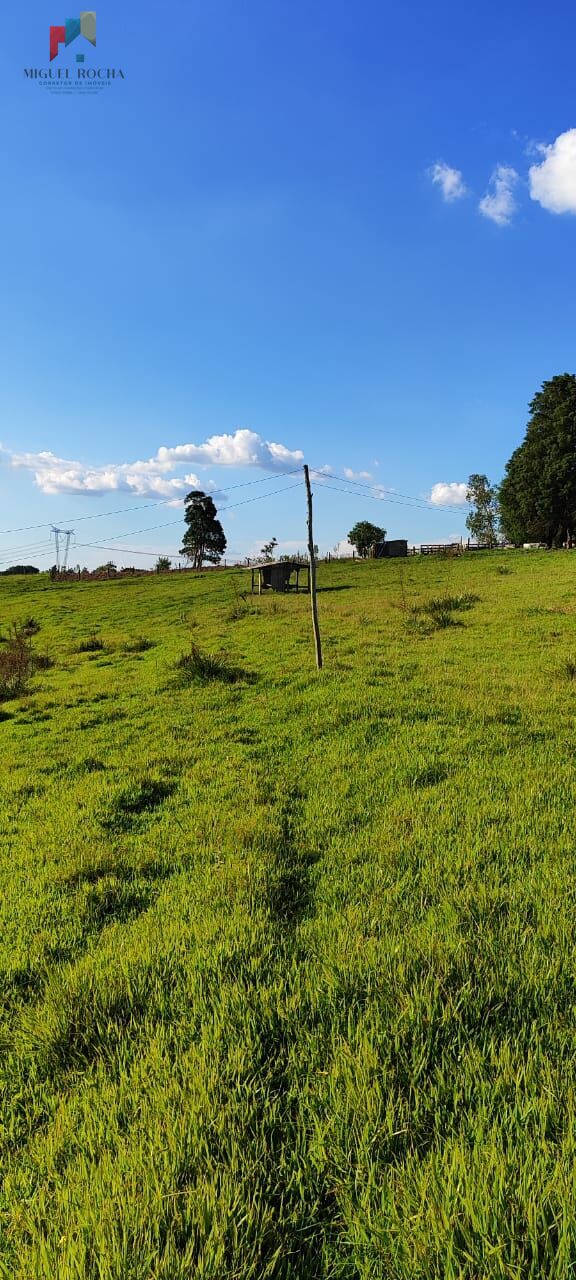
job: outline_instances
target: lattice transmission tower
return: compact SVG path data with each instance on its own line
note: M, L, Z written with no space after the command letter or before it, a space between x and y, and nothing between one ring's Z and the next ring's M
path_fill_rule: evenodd
M52 533L54 537L56 557L56 567L58 572L65 571L67 566L70 542L75 530L67 530L52 526Z

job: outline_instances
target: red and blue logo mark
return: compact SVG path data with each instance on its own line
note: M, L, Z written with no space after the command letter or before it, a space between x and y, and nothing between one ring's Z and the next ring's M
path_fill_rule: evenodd
M96 47L96 11L86 11L81 13L79 18L66 19L65 25L50 27L50 61L57 57L61 43L68 47L80 34Z

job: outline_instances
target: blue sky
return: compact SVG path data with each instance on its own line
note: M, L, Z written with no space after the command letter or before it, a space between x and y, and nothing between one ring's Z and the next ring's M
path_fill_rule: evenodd
M81 564L109 558L87 542L143 551L178 551L181 507L173 504L193 482L215 491L231 554L250 555L274 534L289 550L305 543L305 496L294 484L302 459L349 481L317 480L315 514L319 546L329 550L363 517L385 526L390 536L439 541L465 532L461 487L476 469L497 480L524 431L529 400L544 379L574 368L576 161L573 50L576 21L571 7L416 5L289 0L172 4L167 11L140 2L97 5L97 49L79 39L52 64L77 74L76 53L85 53L85 67L121 68L126 76L95 95L68 94L24 78L23 68L48 67L49 28L71 16L56 0L4 15L0 83L3 136L0 427L0 528L45 527L0 536L0 559L50 564L49 523L74 527ZM148 563L121 551L121 563Z

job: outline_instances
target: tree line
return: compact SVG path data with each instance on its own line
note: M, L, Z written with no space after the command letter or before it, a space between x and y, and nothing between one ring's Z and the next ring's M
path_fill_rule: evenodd
M467 498L472 508L466 525L478 541L494 545L500 536L517 546L525 542L541 542L550 548L574 545L576 529L576 375L564 373L544 382L529 405L530 415L523 440L506 465L504 478L499 485L491 485L485 475L475 474L469 478Z

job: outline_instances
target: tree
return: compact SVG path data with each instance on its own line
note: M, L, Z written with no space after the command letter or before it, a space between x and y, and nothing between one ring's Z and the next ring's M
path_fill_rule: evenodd
M565 373L544 382L530 404L530 417L523 442L514 452L506 467L506 473L499 492L502 528L507 538L517 544L527 541L542 541L551 548L571 543L576 525L576 375Z
M162 573L170 571L171 567L171 561L169 557L165 556L159 556L155 566L155 571L158 573Z
M261 550L261 555L264 560L269 562L274 559L274 551L277 544L277 540L274 536Z
M1 572L5 575L27 575L40 573L40 571L37 567L30 565L14 565L0 572Z
M366 558L369 556L372 546L376 543L384 541L386 537L386 530L373 524L368 521L361 521L356 523L352 530L348 534L348 540L356 549L361 558Z
M491 547L496 545L498 541L499 521L498 489L490 484L485 474L472 473L469 478L466 499L472 508L466 519L466 526L478 543L485 544Z
M217 518L217 510L211 497L201 491L193 490L184 499L185 509L185 521L187 529L184 535L181 552L191 563L194 569L200 569L204 561L214 564L218 564L226 548L227 543L221 523Z

